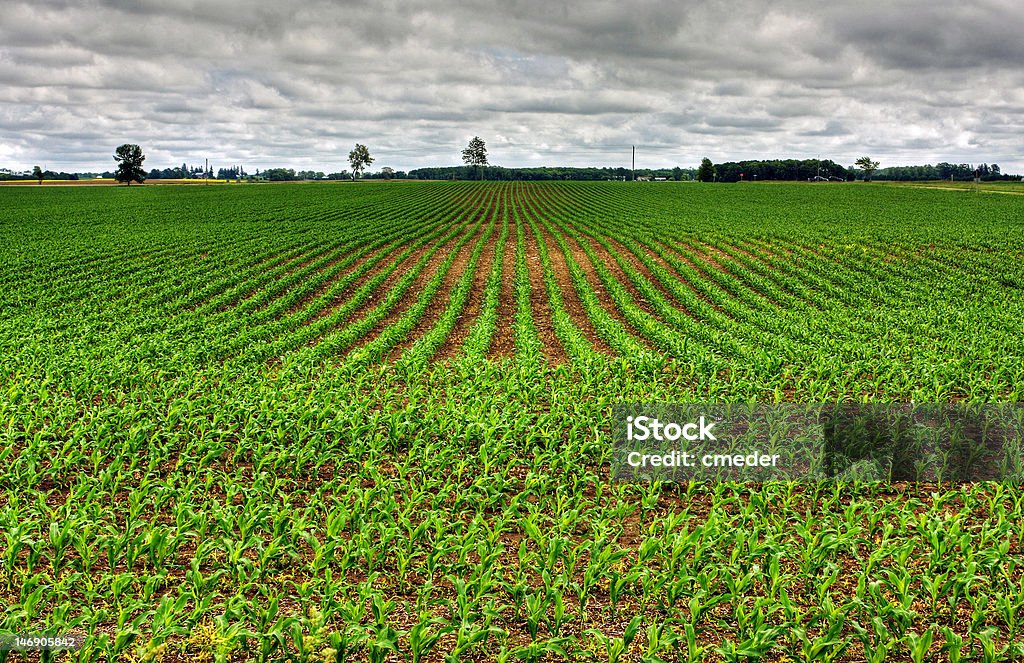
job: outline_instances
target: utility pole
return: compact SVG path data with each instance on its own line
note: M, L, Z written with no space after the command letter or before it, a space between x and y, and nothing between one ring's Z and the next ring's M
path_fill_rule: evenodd
M208 185L209 179L209 162L207 157L205 160L205 165L204 174L205 184Z
M635 145L633 145L632 148L632 181L636 181L635 168Z

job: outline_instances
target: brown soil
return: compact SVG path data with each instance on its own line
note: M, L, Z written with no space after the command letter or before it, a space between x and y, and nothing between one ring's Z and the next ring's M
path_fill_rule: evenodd
M515 352L515 326L516 308L514 286L516 267L516 240L514 232L510 229L509 236L506 241L502 257L502 267L501 284L498 303L496 327L488 355L488 359L495 360L513 356Z
M569 361L569 357L554 331L552 312L543 277L543 270L537 240L525 220L518 219L517 223L523 226L525 249L525 256L530 283L531 316L542 346L542 351L549 364L559 365Z
M300 262L300 263L289 266L282 274L278 276L278 280L282 279L294 273L303 269L328 252L334 247L323 247L318 250L313 252L305 259Z
M701 263L696 263L678 250L668 245L662 244L661 246L676 257L681 262L686 264L695 270L703 277L710 282L714 282L714 280L703 267ZM788 306L779 302L772 297L758 289L742 278L736 277L741 283L743 287L772 305L781 308L788 308ZM697 293L700 298L711 305L717 310L728 316L722 309L709 298L701 293ZM731 297L735 297L728 291L723 291Z
M393 263L386 259L380 261L358 280L348 286L335 296L329 304L302 324L309 325L330 314L345 303L355 291L382 271L386 271ZM416 264L421 257L430 250L432 244L429 242L414 251L404 259L379 288L378 292L387 292L404 273L407 269ZM379 296L375 293L370 295L366 302L350 315L347 319L356 319L364 313L370 307ZM466 201L466 196L457 201L455 209L461 212ZM456 217L454 214L451 218L439 221L438 225L450 225ZM413 241L411 237L409 242L395 249L394 253L399 254Z
M685 286L698 298L726 317L732 318L733 316L722 309L720 305L705 294L693 287L688 278L681 274L661 256L651 250L647 254L651 259L668 272L677 276L677 281ZM673 301L677 302L677 307L691 317L699 319L659 283L653 273L637 259L630 255L631 262L650 280L657 286L659 290ZM684 257L679 255L680 260L687 263L699 272L701 271ZM611 240L619 248L619 243ZM625 246L620 249L625 253Z
M524 214L529 214L534 220L547 247L555 281L563 299L563 303L574 324L599 352L612 356L617 354L606 341L599 336L582 303L573 284L567 261L555 239L540 220L536 209L532 210L524 210ZM601 287L593 287L593 282L590 282L602 305L609 299L607 294ZM587 275L587 267L593 270L588 260L584 260L580 266ZM534 244L538 241L531 230L530 235ZM540 268L539 252L537 263Z
M477 241L476 236L483 236L496 217L496 205L493 196L483 203L480 215L484 216L484 221L472 238L463 244L445 276L436 294L429 304L423 315L408 335L406 339L392 348L388 355L387 362L394 362L421 337L430 331L449 307L452 292L467 270ZM482 289L478 282L482 279L485 283L487 275L485 270L479 268L479 262L474 274L474 282L467 305L463 312L462 319L474 318L479 312ZM409 305L404 310L413 305L420 292L430 279L424 278L426 271L411 289L407 298ZM470 302L476 298L476 309L470 309ZM440 257L439 265L447 256L439 253ZM378 331L374 330L373 336L379 335ZM373 339L368 335L367 342ZM493 244L490 251L493 256ZM432 279L434 270L430 270ZM487 248L481 258L486 254ZM444 348L450 347L446 344Z
M676 308L694 320L701 321L703 320L682 303L659 279L645 264L624 245L609 236L608 240L624 259L660 292ZM670 266L657 254L648 253L652 260L668 271L672 271ZM693 292L697 297L706 302L714 308L721 311L717 305L701 293Z
M712 278L701 263L696 263L679 249L671 245L664 242L658 242L662 249L674 256L676 260L685 264L693 269L705 280L711 280ZM670 269L678 274L679 272L669 266Z
M371 280L381 272L389 269L392 264L389 260L381 260L359 279L352 283L331 299L330 303L304 322L303 325L309 325L328 315L348 301L351 295L365 283ZM428 242L415 250L398 264L397 268L387 277L378 292L382 291L386 292L401 276L407 269L412 267L422 256L430 250L432 244ZM353 319L365 312L367 308L373 305L375 301L375 295L371 294L367 301L348 317ZM400 247L402 251L405 247ZM396 252L401 252L396 248Z
M615 304L612 298L604 288L593 262L578 241L566 233L565 237L573 258L582 269L593 290L597 293L603 308L627 330L649 348L654 349L654 345L628 321ZM656 313L652 305L639 291L608 250L594 239L585 239L597 255L604 267L610 271L613 278L623 286L634 302L642 311L664 324L663 318ZM555 244L549 243L550 251L560 250ZM545 202L551 202L548 197Z
M689 248L699 255L702 261L719 271L730 274L732 273L718 261L718 258L728 260L732 258L718 249L710 246L698 240L693 240L688 243Z
M403 298L395 305L379 323L356 344L350 350L374 341L387 327L393 324L410 308L414 305L418 296L434 276L442 264L448 257L450 247L454 246L466 233L481 234L484 230L483 224L474 232L471 227L488 211L482 206L477 209L461 234L457 234L448 240L437 250L417 276ZM446 308L448 299L447 295L467 265L473 242L472 237L461 248L458 255L444 278L441 287L427 311L435 310L438 316ZM358 321L385 300L398 281L406 275L413 263L394 271L377 290L347 320L354 322ZM410 338L415 339L423 333L418 324L410 334Z
M494 229L480 257L475 270L469 295L464 308L447 340L433 357L433 361L441 361L453 358L460 350L481 312L486 285L495 261L496 246L501 230L501 224L505 213L504 206L504 190L498 193L498 200L490 202L492 211L489 223L494 225Z
M321 251L312 257L305 260L300 264L290 267L274 281L276 282L283 279L306 268L312 263L330 250L330 248L324 251ZM344 252L332 259L324 266L316 271L319 273L328 270L351 254L356 249L351 249ZM235 307L260 293L261 289L257 289L247 294L245 297L234 304ZM289 289L278 293L268 299L264 306L281 297L287 295ZM291 285L291 289L299 287L300 283Z
M293 315L305 309L307 305L328 290L334 282L344 278L364 264L373 260L382 252L387 250L387 245L369 252L364 256L345 268L321 285L305 295L287 310L287 314L280 314L274 318L279 319L287 315ZM351 254L347 254L332 261L320 271L327 271ZM399 250L402 248L397 246L395 250Z
M601 244L592 238L584 238L596 254L604 267L611 272L614 279L622 285L637 307L652 317L664 322L651 303L637 288L630 277L620 266L613 255ZM582 265L585 258L592 269L584 268L590 278L591 271L594 278L600 279L595 269L579 242L567 236L570 246L580 246L580 252L573 251L574 257L581 255L576 260ZM614 247L628 260L630 254L620 246ZM628 328L632 328L623 316L620 321ZM653 283L657 284L657 280L645 275ZM635 266L639 261L629 261ZM670 299L672 297L663 292ZM617 307L614 313L618 313Z

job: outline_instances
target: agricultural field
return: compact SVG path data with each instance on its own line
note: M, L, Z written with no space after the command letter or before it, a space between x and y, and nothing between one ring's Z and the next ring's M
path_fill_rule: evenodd
M885 182L884 184L890 186L900 186L967 191L981 193L993 193L1024 194L1024 184L1020 181L968 182L958 181L954 182L943 181L911 182Z
M1017 402L1024 388L1024 202L1017 196L865 184L817 186L781 184L367 182L233 187L10 187L0 196L0 632L84 634L84 647L53 659L91 661L998 661L1024 658L1024 492L1005 483L619 483L609 479L611 407L622 402Z

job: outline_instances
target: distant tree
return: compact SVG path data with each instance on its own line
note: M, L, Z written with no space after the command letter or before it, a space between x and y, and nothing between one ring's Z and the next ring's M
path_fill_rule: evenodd
M855 161L855 165L861 169L864 173L865 181L870 181L873 174L879 167L879 162L870 160L872 159L868 156L864 156L859 158Z
M40 167L40 166L36 165L33 170L33 177L37 179L40 185L42 184L44 177L44 173Z
M271 168L263 170L263 177L270 181L293 181L298 177L292 168Z
M115 179L120 182L130 185L132 181L142 183L146 178L146 173L142 168L145 158L140 147L135 144L123 144L116 149L113 159L118 162L118 167L115 174Z
M464 162L468 165L473 167L477 170L478 174L482 173L479 167L488 165L487 156L487 152L485 142L477 136L470 140L467 148L462 151L462 157Z
M697 173L697 179L702 182L709 182L714 180L716 172L714 165L708 157L703 158Z
M353 174L352 176L354 180L359 176L363 169L370 165L374 160L371 156L366 146L361 144L356 144L353 150L349 153L348 157Z
M381 170L381 177L386 180L392 179L394 175L394 170L390 167L385 166Z

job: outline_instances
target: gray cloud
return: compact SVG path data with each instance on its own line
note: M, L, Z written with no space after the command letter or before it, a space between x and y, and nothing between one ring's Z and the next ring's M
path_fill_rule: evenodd
M1011 1L991 0L952 6L917 0L898 3L705 2L595 0L584 7L565 1L514 0L500 5L479 0L443 6L421 0L365 3L312 0L299 4L249 0L33 2L6 2L0 27L0 167L25 168L39 163L70 170L109 168L111 148L127 140L142 143L151 166L162 167L209 157L216 166L242 162L251 168L277 165L328 170L344 168L347 151L356 140L368 144L380 164L402 169L459 162L459 151L473 134L487 139L493 162L508 165L625 165L631 145L638 144L639 166L695 165L705 154L714 160L825 155L847 164L866 152L886 165L940 161L999 162L1005 170L1024 171L1021 134L1024 129L1024 13Z

